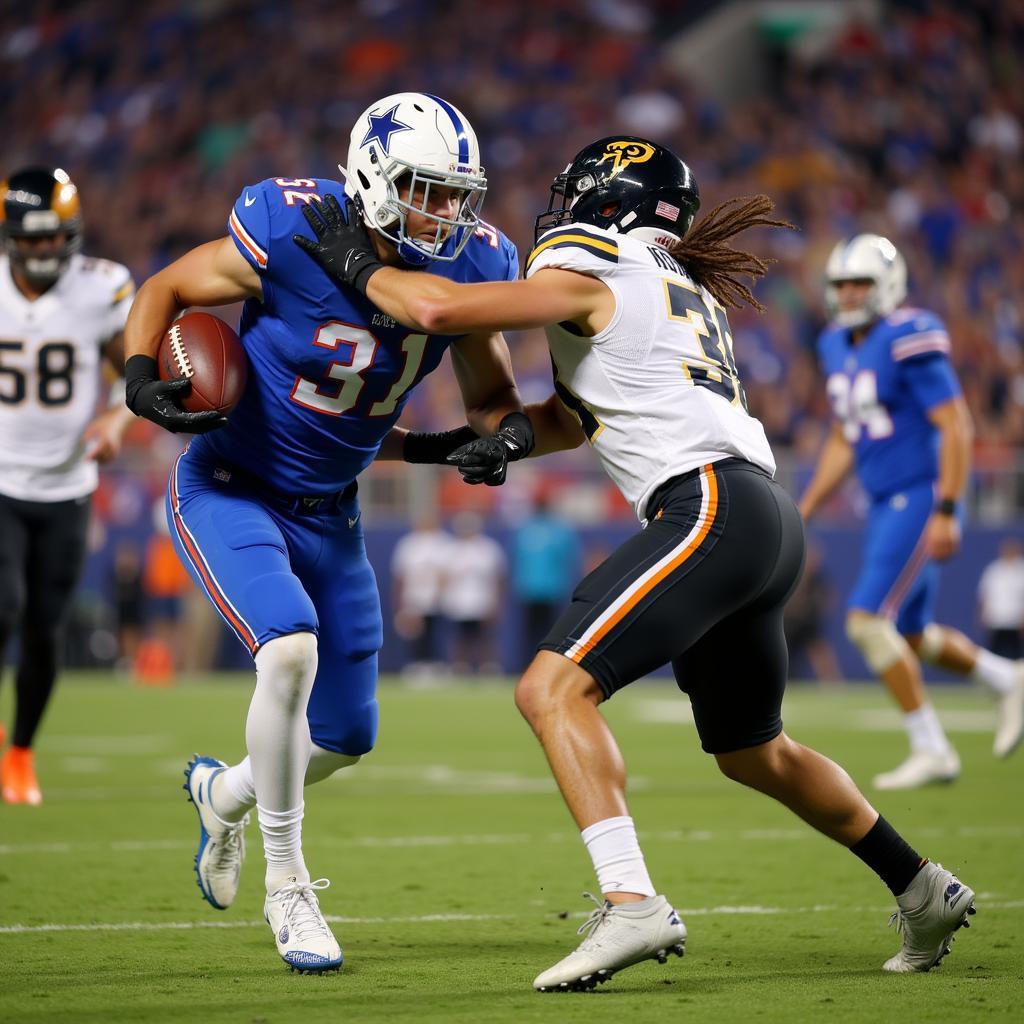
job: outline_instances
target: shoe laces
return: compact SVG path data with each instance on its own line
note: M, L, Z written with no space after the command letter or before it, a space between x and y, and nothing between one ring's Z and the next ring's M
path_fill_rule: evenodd
M247 812L238 823L227 823L228 827L223 835L218 840L217 849L219 861L229 863L236 857L240 858L243 852L244 832L250 821L250 816Z
M294 937L302 941L320 938L334 939L319 907L316 891L328 888L330 884L328 879L322 878L308 883L290 882L275 892L273 898L280 900L284 906L284 920Z
M589 892L584 892L582 896L596 903L596 908L578 929L577 934L586 936L584 943L593 939L597 930L609 916L614 908L608 901L599 899Z

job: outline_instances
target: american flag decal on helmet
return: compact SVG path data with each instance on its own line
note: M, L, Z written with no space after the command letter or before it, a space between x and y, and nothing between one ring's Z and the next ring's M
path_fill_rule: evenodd
M661 199L657 204L654 212L658 216L674 222L677 221L681 211L679 208Z

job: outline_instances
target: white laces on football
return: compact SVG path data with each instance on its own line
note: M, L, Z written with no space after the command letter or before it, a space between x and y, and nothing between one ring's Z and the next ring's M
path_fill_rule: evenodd
M320 911L316 891L328 888L331 883L325 877L309 883L292 882L283 886L274 893L272 898L279 900L284 904L284 920L295 938L301 941L327 936L333 937Z

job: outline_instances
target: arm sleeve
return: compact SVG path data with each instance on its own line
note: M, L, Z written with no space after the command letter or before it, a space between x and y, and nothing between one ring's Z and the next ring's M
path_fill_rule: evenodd
M960 395L961 389L950 360L951 344L945 325L939 317L927 311L919 310L902 324L897 335L891 342L891 355L900 370L907 387L917 405L927 411Z
M105 331L104 344L108 342L124 329L127 319L136 291L135 283L128 268L118 265L119 270L112 293Z
M270 247L271 231L269 206L264 182L258 185L246 187L235 202L228 219L228 232L241 254L262 278L267 268L271 258Z
M944 356L936 354L925 356L919 356L905 362L903 366L903 374L908 388L919 407L927 411L962 394L959 383L949 360Z
M507 244L506 251L507 263L505 280L514 281L519 279L519 260L517 247L510 240L506 240Z

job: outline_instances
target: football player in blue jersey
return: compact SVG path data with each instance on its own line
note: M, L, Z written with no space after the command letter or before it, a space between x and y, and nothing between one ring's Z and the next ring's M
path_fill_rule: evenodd
M352 131L344 184L317 178L274 178L243 189L229 216L227 236L194 249L145 283L128 320L127 401L131 409L172 431L199 433L175 464L168 486L167 515L181 560L255 659L256 685L246 723L247 758L231 767L212 757L197 757L186 769L186 789L201 819L196 871L203 898L221 910L237 895L247 813L256 807L267 863L265 912L284 962L304 972L337 969L343 955L318 906L317 891L329 883L311 880L301 851L302 788L356 762L373 747L377 728L376 675L383 627L375 578L365 553L355 480L376 456L437 463L469 437L499 435L513 460L530 452L533 435L516 390L505 340L498 333L412 332L381 312L355 288L339 288L292 240L309 229L303 215L310 205L357 196L373 241L373 260L467 283L516 278L518 257L513 243L478 218L486 183L474 130L456 108L436 96L407 92L384 98L363 112ZM245 394L227 420L213 412L183 412L175 401L188 381L159 381L154 356L167 326L182 308L244 301L240 333L251 367ZM449 350L471 426L445 435L413 434L394 427L410 390L437 365Z
M961 631L932 622L940 564L959 548L963 498L969 475L972 431L970 416L949 357L950 340L943 322L931 311L904 306L907 274L903 257L887 238L863 233L834 247L826 268L827 302L833 320L819 338L818 348L835 422L799 507L807 521L853 469L871 500L862 568L849 600L845 630L871 670L880 676L902 709L911 755L894 770L874 777L878 789L904 789L957 778L961 765L925 692L919 658L988 686L998 697L998 717L993 753L1006 758L1018 744L1024 731L1024 663L1007 660L973 644Z

